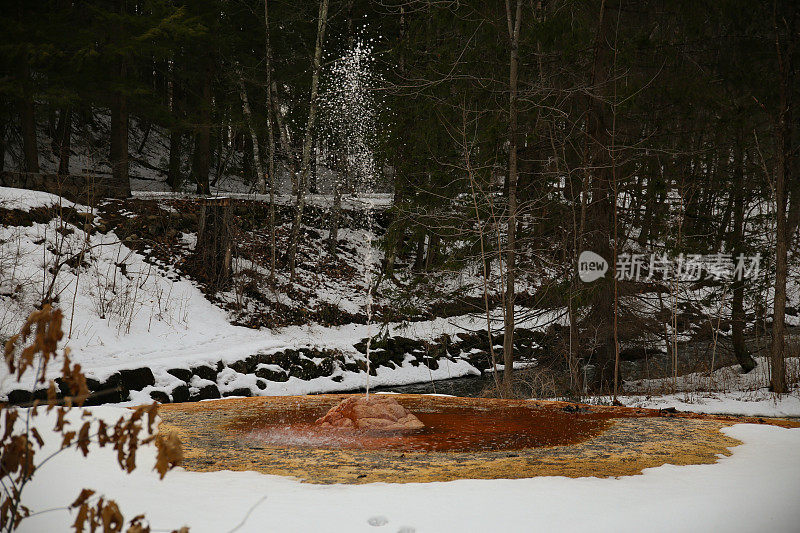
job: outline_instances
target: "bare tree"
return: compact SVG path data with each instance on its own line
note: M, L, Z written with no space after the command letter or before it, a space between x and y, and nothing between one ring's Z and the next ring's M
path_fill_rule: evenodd
M300 169L297 186L295 208L295 213L290 236L289 248L287 253L291 279L294 280L296 269L296 253L303 213L306 201L306 189L311 162L311 152L316 122L317 109L318 105L317 100L322 51L325 35L329 0L321 0L320 2L315 49L312 67L312 77L308 116L303 144Z
M508 36L510 44L509 65L509 130L508 199L507 245L506 256L506 280L503 353L504 363L503 385L507 396L511 396L514 355L513 351L514 327L515 273L516 256L517 194L518 177L517 158L518 117L517 112L519 55L519 41L522 13L522 0L517 0L513 12L510 0L505 1Z
M788 266L788 247L790 236L787 230L786 206L787 202L787 182L792 182L790 162L791 152L792 126L789 119L790 115L792 91L790 85L793 72L793 42L788 45L782 44L780 26L786 26L787 34L793 40L791 36L794 20L778 19L776 3L773 20L779 79L779 107L774 127L777 158L775 184L776 214L776 274L774 288L774 299L771 356L771 387L774 393L786 393L785 342L785 326L786 290Z
M275 168L275 143L273 125L272 78L272 56L270 38L268 8L269 0L264 0L265 36L265 54L267 113L268 143L268 167L267 169L269 181L270 207L269 213L270 221L270 239L271 243L270 266L270 281L273 287L275 286L276 255L275 202L276 183Z

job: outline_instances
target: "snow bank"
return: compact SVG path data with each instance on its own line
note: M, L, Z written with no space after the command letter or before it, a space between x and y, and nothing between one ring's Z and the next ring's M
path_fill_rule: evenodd
M26 189L22 189L6 187L0 187L0 208L28 210L40 207L46 207L60 204L64 207L76 207L76 204L59 196L45 192Z
M230 531L240 525L238 532L284 531L373 532L378 524L385 525L376 531L433 532L490 531L590 531L594 532L755 531L795 532L800 524L800 508L796 500L800 490L800 430L758 425L736 425L723 431L744 443L713 465L679 466L666 465L645 470L642 475L612 479L547 477L513 480L466 480L423 484L314 485L253 472L229 472L198 473L177 469L160 482L150 468L154 461L154 451L149 447L139 450L138 467L130 476L119 472L113 450L93 450L86 460L73 451L56 456L37 473L25 492L24 501L34 512L54 509L23 521L20 532L66 531L73 518L64 509L83 488L92 488L117 501L128 519L144 511L155 530L170 530L187 524L193 533ZM93 408L94 413L113 419L119 416L120 408ZM40 430L47 438L51 423L39 423Z

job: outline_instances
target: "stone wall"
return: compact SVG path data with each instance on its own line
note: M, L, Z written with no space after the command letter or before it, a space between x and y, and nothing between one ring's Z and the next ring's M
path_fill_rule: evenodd
M107 176L70 174L64 175L5 171L0 173L0 186L28 189L43 191L59 195L69 200L83 204L93 205L102 198L128 198L131 194L129 183L120 183Z

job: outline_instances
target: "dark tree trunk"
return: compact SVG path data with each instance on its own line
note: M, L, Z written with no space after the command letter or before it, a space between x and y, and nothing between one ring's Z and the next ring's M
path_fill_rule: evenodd
M506 280L505 298L503 356L504 361L503 386L506 398L512 395L512 379L514 356L514 348L513 344L515 323L514 311L515 295L517 206L518 166L517 158L518 132L517 100L518 96L519 42L522 13L522 0L517 0L513 12L511 2L506 0L506 20L510 47L509 56L509 127L508 131L509 149L508 176L506 182L507 188L508 210L506 261Z
M22 67L22 79L24 90L24 95L20 105L20 116L24 162L24 168L26 172L35 173L40 173L38 153L36 127L35 108L33 99L30 89L30 73L27 59L24 59Z
M0 173L5 170L4 162L5 164L5 156L7 139L8 123L6 116L6 102L4 99L0 99Z
M787 296L788 254L788 247L791 237L788 230L787 215L787 192L793 187L796 176L792 176L791 160L793 156L792 151L793 129L795 125L791 123L794 73L793 56L796 34L787 35L789 43L781 44L779 24L775 19L775 37L779 78L780 82L779 91L779 106L775 123L775 140L777 156L775 184L776 208L776 274L774 288L774 300L771 357L771 390L776 393L783 393L787 391L785 360L785 312ZM793 12L793 18L789 26L790 32L794 29L798 14Z
M112 179L126 190L130 191L129 170L128 137L128 124L129 120L126 95L120 91L112 95L111 116L111 133L110 160L112 168ZM125 60L121 59L118 64L120 82L124 82L127 76L127 66Z
M432 270L436 264L438 259L438 253L440 240L440 236L436 232L430 234L430 240L426 256L425 265L425 269L428 271Z
M415 261L413 265L413 270L418 271L422 270L424 265L425 247L425 233L421 233L417 238L416 242Z
M609 148L611 142L606 110L607 104L602 97L589 97L587 118L587 131L590 138L589 145L591 181L591 203L587 209L594 230L588 233L591 250L608 260L610 265L615 264L611 242L612 202L610 198L612 182ZM592 306L589 316L589 322L597 335L592 361L596 366L594 385L598 392L611 392L614 377L615 347L613 320L615 315L614 294L614 270L610 267L611 273L592 283ZM604 0L600 9L590 87L594 92L602 91L609 77L611 51L608 44L611 30L608 2Z
M61 112L61 116L59 121L58 142L59 167L58 172L59 175L68 175L70 171L71 143L72 117L72 112L70 107L66 107Z
M744 307L744 279L734 279L733 284L731 323L732 321L732 339L734 354L737 361L741 366L744 373L750 372L756 365L747 348L744 339L745 318ZM734 175L736 180L733 187L733 226L730 238L730 248L735 261L744 251L743 235L744 225L744 191L743 154L740 138L736 157Z
M233 230L230 201L226 198L210 198L203 200L197 239L196 256L198 272L203 280L215 289L225 289L230 282L233 240Z
M330 229L328 243L328 252L333 255L337 255L338 239L338 233L340 222L341 212L343 180L343 176L334 176L333 204L331 210L331 214ZM347 163L345 159L344 169L341 170L345 174L348 172Z
M176 191L180 190L182 182L181 171L181 150L182 136L177 127L173 127L170 131L169 146L169 151L168 176L167 181L172 191Z
M327 23L329 0L320 0L315 51L312 64L312 71L311 92L309 102L309 109L304 136L300 171L297 182L297 187L294 218L292 224L287 254L291 280L294 282L296 262L297 248L302 221L302 217L306 202L306 190L312 163L311 159L312 143L314 138L318 103L317 99L319 78L321 69L321 61Z
M199 118L200 125L195 135L195 145L192 171L193 179L196 184L198 194L210 194L209 178L211 153L211 69L209 64L207 64L204 71L201 91L202 99L200 107Z

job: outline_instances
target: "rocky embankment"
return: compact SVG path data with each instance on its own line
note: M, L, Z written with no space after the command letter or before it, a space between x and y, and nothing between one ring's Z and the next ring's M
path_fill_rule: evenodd
M165 372L145 367L118 370L103 380L86 378L91 395L86 404L92 405L130 401L132 391L147 391L151 399L162 403L196 401L233 396L256 396L265 394L269 383L286 383L292 378L306 381L328 377L332 382L341 383L347 373L360 374L367 370L365 354L367 342L366 338L354 345L354 352L347 353L337 350L315 347L295 348L256 354L234 362L219 361L183 367L168 368ZM418 367L422 365L431 370L437 370L445 359L452 362L465 361L482 372L491 367L491 359L486 331L457 333L454 337L443 335L431 341L414 339L400 336L373 339L370 348L370 374L375 376L380 368ZM543 333L519 329L515 346L518 360L533 360L540 347L537 341L545 338ZM47 400L46 388L33 391L20 389L12 390L8 396L9 403L24 405L36 400ZM494 335L492 339L498 358L502 359L502 336ZM66 394L66 387L57 380L60 394Z

